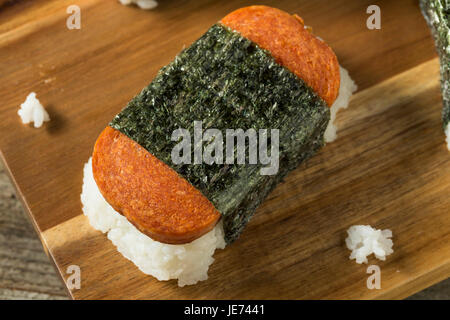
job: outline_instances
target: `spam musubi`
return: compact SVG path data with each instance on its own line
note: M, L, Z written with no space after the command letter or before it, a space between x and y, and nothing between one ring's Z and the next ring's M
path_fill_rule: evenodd
M95 143L92 159L86 166L82 197L83 209L94 227L108 234L121 253L135 263L142 271L162 280L177 278L180 285L192 284L205 279L215 249L224 247L237 239L257 208L276 185L291 171L335 137L335 129L332 123L338 108L347 107L349 98L356 87L345 70L341 68L333 51L325 42L313 35L300 17L267 6L251 6L234 11L213 26L202 36L160 71L149 85L128 104L105 128ZM265 154L248 144L239 150L237 144L225 149L216 143L220 137L229 137L230 130L245 132L244 141L250 142L252 137L269 149ZM193 140L192 148L183 149L183 157L190 160L182 163L173 161L174 152L180 144L180 134L174 140L174 131ZM200 143L195 143L200 132ZM198 150L203 157L199 162Z

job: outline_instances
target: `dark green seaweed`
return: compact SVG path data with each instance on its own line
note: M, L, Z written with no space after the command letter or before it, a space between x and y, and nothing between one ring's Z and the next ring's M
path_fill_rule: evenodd
M450 121L450 42L450 26L449 22L450 8L450 0L420 0L420 4L421 10L430 28L435 41L436 47L440 60L441 88L443 99L443 105L442 118L444 130Z
M181 52L171 63L161 69L150 85L142 90L112 121L109 125L128 136L175 170L206 196L223 216L226 243L236 240L260 203L286 174L312 155L324 144L323 135L329 120L329 109L324 101L313 92L304 82L291 72L275 62L271 55L246 38L217 23L188 48ZM187 164L175 165L171 159L171 151L178 141L171 141L172 132L179 128L188 129L193 137L193 121L203 121L203 130L216 127L225 137L225 129L279 129L279 171L275 176L260 175L260 168L267 166L260 164L248 165L248 155L246 165L238 164Z

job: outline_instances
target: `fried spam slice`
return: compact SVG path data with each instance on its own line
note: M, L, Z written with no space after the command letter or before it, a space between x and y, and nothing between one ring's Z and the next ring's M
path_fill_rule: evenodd
M96 142L93 154L93 173L98 187L105 198L114 209L122 214L142 232L153 239L163 243L178 244L190 242L198 238L212 229L220 218L220 214L208 200L199 191L183 178L179 177L177 173L138 144L120 132L108 126L102 132Z
M340 83L339 63L336 56L330 47L323 41L316 37L305 27L302 19L297 15L291 15L281 10L265 6L251 6L236 10L222 19L221 23L240 33L257 44L264 49L268 50L278 63L287 68L303 80L320 96L331 106L337 97Z

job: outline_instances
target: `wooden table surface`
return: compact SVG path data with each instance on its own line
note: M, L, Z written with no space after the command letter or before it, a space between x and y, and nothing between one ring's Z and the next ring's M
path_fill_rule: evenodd
M252 1L166 0L155 10L143 11L133 7L123 7L117 1L84 0L76 1L81 9L81 30L66 29L67 8L73 1L16 1L0 10L0 151L8 172L48 254L54 262L63 279L67 279L66 269L70 265L80 265L82 274L81 289L72 289L69 294L76 299L101 298L199 299L206 298L316 298L347 299L403 298L450 276L450 223L448 191L450 187L450 155L446 148L440 120L441 100L439 85L439 67L430 33L421 15L416 1L258 1L300 15L335 51L341 63L360 86L348 109L338 114L338 140L322 149L316 156L293 172L271 194L260 208L240 239L230 247L216 252L209 279L194 286L179 288L175 281L160 282L144 274L117 252L106 236L92 228L82 213L80 199L83 164L89 158L96 137L113 116L154 77L157 71L225 14ZM381 266L382 290L368 290L366 267L348 259L349 252L345 247L346 229L355 223L393 229L395 253L383 262L371 258L368 263ZM17 114L18 107L30 91L35 91L53 119L39 130L22 124ZM380 5L382 22L380 30L368 30L366 9L369 4Z
M42 246L26 216L20 203L16 196L13 188L1 162L0 163L0 300L17 299L67 299L65 287L59 276L55 272L54 268L42 249Z

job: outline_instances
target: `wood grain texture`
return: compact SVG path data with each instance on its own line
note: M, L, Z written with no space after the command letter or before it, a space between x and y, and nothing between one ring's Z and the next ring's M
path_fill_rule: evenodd
M31 225L27 220L23 212L23 209L15 195L13 187L10 183L1 162L0 164L0 299L62 299L67 298L66 291L59 277L54 272L54 268L42 249L42 246Z
M82 289L70 292L74 298L154 298L158 299L245 298L403 298L450 275L450 221L447 191L450 186L450 156L445 147L440 122L440 99L438 65L431 37L415 1L377 1L382 11L382 30L370 31L365 26L369 1L259 1L300 15L335 51L341 64L348 69L360 88L349 109L338 115L339 140L327 146L316 156L296 170L271 193L239 240L230 247L216 253L209 280L194 286L178 288L175 281L161 282L143 274L130 262L119 254L105 236L91 228L81 212L80 194L83 164L90 156L95 138L115 114L153 78L159 68L169 62L184 45L188 45L229 11L253 3L249 1L163 1L155 11L143 11L111 1L87 0L78 2L82 12L82 30L68 30L65 25L67 1L23 1L0 10L0 117L0 150L10 174L44 244L63 278L68 265L78 264L82 271ZM382 269L382 290L368 290L366 268L348 260L349 251L344 247L345 231L352 224L370 224L379 228L391 228L394 233L395 253L385 262L370 260ZM21 125L16 110L30 91L36 91L41 102L47 107L52 120L40 130Z

